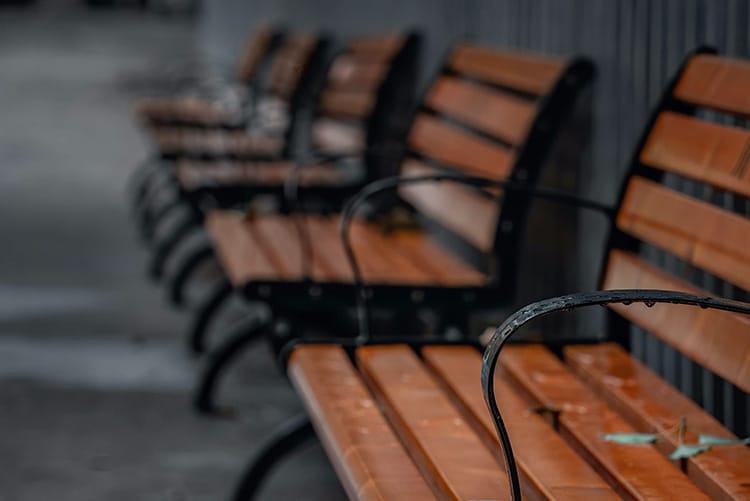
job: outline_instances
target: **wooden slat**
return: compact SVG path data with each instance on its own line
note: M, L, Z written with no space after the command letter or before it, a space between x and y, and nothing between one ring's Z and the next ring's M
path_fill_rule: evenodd
M380 62L363 60L356 54L346 53L337 57L331 66L326 82L327 87L345 90L356 90L376 92L387 73L389 68L389 61Z
M750 116L750 95L747 91L750 86L750 62L742 60L704 54L693 57L688 63L675 89L674 94L678 98L691 103L745 116Z
M296 34L286 38L277 52L272 65L269 81L269 90L275 95L284 99L289 99L295 91L318 41L316 37L303 34Z
M357 54L357 56L376 61L380 60L389 59L399 50L401 49L405 41L404 35L399 34L394 35L357 37L347 44L347 50Z
M259 65L268 51L274 36L273 30L268 27L262 27L256 31L252 37L248 39L237 66L236 75L237 80L241 82L248 82L254 78Z
M499 203L480 194L476 190L452 183L423 183L403 186L398 190L401 196L438 223L460 236L482 251L491 250L494 244L495 232L499 215ZM402 176L418 176L434 174L440 172L416 161L407 160L402 167Z
M277 277L277 273L268 257L247 228L247 223L242 214L228 211L211 211L206 215L205 227L214 245L214 249L225 273L235 287L240 287L252 279L273 279Z
M456 118L465 123L514 145L521 146L537 111L534 103L497 90L449 76L442 76L431 88L426 98L426 104L440 113Z
M625 197L617 218L617 226L624 231L668 251L693 265L708 271L737 286L750 290L750 220L746 218L674 191L652 181L637 176L630 180Z
M744 316L708 309L676 305L659 305L649 308L641 304L634 304L630 306L614 305L609 306L630 321L641 326L696 362L718 374L747 392L750 392L750 319ZM615 250L610 253L602 288L607 289L632 288L674 290L703 295L707 293L643 261L637 256L623 251Z
M549 92L565 68L565 62L559 59L515 52L508 52L464 44L456 48L453 53L449 64L454 71L467 74L482 80L512 88L521 91L539 95Z
M646 164L709 184L733 192L750 197L750 133L745 129L706 122L684 115L672 112L662 112L658 118L640 155L641 161Z
M351 119L363 119L367 118L375 106L376 96L373 92L361 91L348 91L331 89L323 92L318 103L318 112L330 116Z
M325 450L350 498L361 500L402 500L406 501L436 499L388 424L342 349L335 346L303 346L295 349L290 359L288 369L290 378L305 406Z
M620 499L601 477L579 456L562 439L532 408L512 387L500 370L496 378L497 400L509 432L522 479L525 496L530 499L549 499L578 501L584 499L609 500ZM483 397L479 375L481 364L481 355L474 348L435 346L422 349L425 362L434 369L459 402L459 406L478 424L478 432L486 443L494 443L495 455L502 461L500 443Z
M341 242L339 228L339 218L335 216L328 216L309 214L303 217L309 234L314 235L313 260L325 271L315 277L325 281L350 283L353 279L353 274Z
M363 152L366 145L365 131L362 126L347 123L343 123L339 121L325 118L319 118L314 121L311 131L313 144L318 149L324 152L331 153L359 153Z
M265 254L273 264L273 267L276 271L276 279L285 280L298 280L302 278L303 266L303 258L299 234L292 218L277 214L265 214L261 216L252 218L247 225L257 244L263 248Z
M600 473L605 476L620 493L630 499L670 500L677 499L710 499L652 445L627 445L605 441L601 435L606 433L633 432L633 428L574 376L570 370L546 348L540 345L511 346L504 349L501 359L504 368L540 405L560 411L558 419L559 431L568 442L582 453Z
M386 415L402 441L410 451L417 466L433 487L442 493L443 499L483 500L508 499L507 477L503 468L495 459L486 447L411 350L405 346L374 346L357 349L357 360L364 377L383 408Z
M698 434L706 434L728 438L737 438L705 411L615 344L603 344L594 346L571 346L565 348L565 358L578 374L584 380L635 428L644 433L657 433L663 438L657 444L664 454L668 454L680 444L675 429L682 418L686 418L685 443L698 443ZM687 475L714 499L735 499L750 498L750 450L746 447L714 447L711 451L690 458L687 463Z
M509 175L512 167L513 155L511 151L501 145L479 137L439 119L422 113L416 118L409 136L409 147L415 151L449 166L457 168L468 174L473 174L495 179L503 179Z

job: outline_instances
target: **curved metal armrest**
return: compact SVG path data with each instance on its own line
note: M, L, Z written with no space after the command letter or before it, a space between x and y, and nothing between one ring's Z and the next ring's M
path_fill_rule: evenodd
M502 447L513 500L521 500L519 479L509 437L496 402L494 383L494 375L501 350L511 336L527 323L537 318L558 312L566 312L575 309L595 305L605 306L614 303L629 305L635 302L641 302L650 307L657 303L683 304L716 309L750 315L750 304L732 300L709 297L701 297L686 293L660 290L644 290L632 289L589 292L556 297L533 303L519 310L506 319L496 330L486 347L483 357L481 377L485 401L493 418L498 436Z

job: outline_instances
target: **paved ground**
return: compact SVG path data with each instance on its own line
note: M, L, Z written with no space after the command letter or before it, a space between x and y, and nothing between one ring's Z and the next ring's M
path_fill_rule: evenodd
M167 310L160 292L144 280L145 258L129 223L124 187L131 168L146 155L146 147L129 115L129 104L147 85L150 72L167 60L186 57L192 45L191 27L187 22L125 10L86 11L79 3L49 0L30 10L0 8L0 351L0 501L43 500L225 500L244 462L275 426L299 410L299 404L262 349L252 353L232 377L224 392L242 411L237 420L200 419L189 410L188 402L198 363L186 355L181 334L187 319ZM344 496L320 448L312 447L284 465L272 479L265 493L267 499L339 499Z

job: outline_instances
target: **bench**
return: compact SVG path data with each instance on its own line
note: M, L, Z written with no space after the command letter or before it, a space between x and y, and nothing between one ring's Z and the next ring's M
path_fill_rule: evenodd
M198 89L190 89L190 94L183 95L184 91L176 95L157 97L147 97L139 99L135 105L135 113L138 120L148 129L157 129L161 126L173 126L177 125L201 127L242 127L244 120L242 108L227 108L221 100L221 95L206 96L199 87ZM257 30L248 38L237 65L234 78L237 85L250 94L249 98L252 99L252 94L258 91L259 77L263 67L278 45L283 36L280 32L269 27L265 27Z
M156 160L145 163L137 173L134 183L134 205L144 238L149 239L154 219L159 220L160 214L170 209L175 203L159 204L164 192L174 188L177 184L173 174L174 160L186 155L207 156L219 156L233 152L249 159L282 160L291 158L294 135L294 124L304 107L314 81L324 62L327 39L300 33L286 36L275 51L267 85L253 100L245 112L246 118L240 126L232 128L195 126L195 124L160 124L153 127L151 135L157 150Z
M719 413L738 433L747 434L750 385L750 304L718 298L690 281L702 274L746 301L750 287L750 221L745 205L750 195L750 173L747 169L750 133L743 125L750 114L750 64L701 50L689 57L667 90L651 119L625 181L607 247L600 290L537 302L511 315L490 337L483 357L475 345L458 346L421 339L336 338L329 342L295 339L282 352L289 377L305 405L309 418L295 421L290 433L271 441L249 468L234 497L245 500L257 494L265 473L283 452L317 434L351 499L520 499L520 493L530 499L748 499L750 495L750 452L725 425L627 351L642 329L729 385L738 395L735 410ZM566 345L506 344L519 329L538 317L595 305L607 307L605 339L571 341ZM684 447L700 443L700 435L713 446L701 448Z
M371 318L381 333L394 327L442 336L451 330L467 333L470 312L511 298L514 288L518 244L535 185L547 155L580 90L592 79L593 66L583 59L566 60L460 44L452 51L414 116L400 173L413 181L420 177L449 176L450 182L402 185L398 197L375 205L369 218L354 217L351 243L367 285L366 296L375 313ZM349 337L357 320L354 315L356 282L347 258L347 249L338 238L342 214L243 214L230 211L210 211L205 224L226 277L198 308L189 339L193 351L204 351L210 321L236 290L248 301L260 301L269 306L273 318L260 322L250 319L225 336L226 341L212 351L196 397L196 406L205 413L217 410L212 395L222 372L244 346L279 330L317 327ZM466 180L485 180L519 188L502 192L494 185L465 185ZM434 313L435 322L428 326L415 312L415 308ZM394 178L378 181L388 185Z
M333 59L326 71L326 77L317 97L310 128L310 152L301 159L265 160L258 158L251 161L182 159L176 163L174 173L179 189L173 207L190 208L189 217L174 231L156 245L150 269L154 276L160 276L167 258L190 231L201 227L205 208L245 206L260 195L273 196L283 212L290 209L284 194L291 180L300 178L297 199L304 200L304 208L295 203L295 208L318 212L337 209L345 199L370 181L394 171L398 146L403 140L413 102L416 67L420 37L414 33L400 35L366 36L354 38ZM201 262L213 255L205 245L191 250L177 267L170 285L170 296L178 306L182 302L182 290L193 272Z

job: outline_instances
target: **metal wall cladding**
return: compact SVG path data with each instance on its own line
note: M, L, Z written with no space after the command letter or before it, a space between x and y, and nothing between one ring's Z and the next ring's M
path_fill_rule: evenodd
M599 72L578 127L585 128L573 170L564 170L550 183L575 189L585 197L613 204L640 134L663 89L688 52L701 45L711 45L723 54L744 57L750 56L750 7L747 0L378 0L205 0L200 29L203 49L217 62L227 64L234 60L247 32L271 22L291 30L326 31L340 40L365 33L382 33L414 28L425 34L420 82L424 88L451 44L462 39L492 46L523 49L564 56L585 55L595 62ZM633 332L633 352L698 401L741 435L749 433L750 399L746 395L696 366L643 332ZM573 244L557 253L552 265L568 271L557 276L552 292L594 288L599 271L590 264L599 263L606 226L597 215L577 214L569 229L575 236ZM748 300L748 294L710 276L696 272L691 276L697 284L722 295ZM684 271L684 266L654 249L644 251L655 262ZM720 203L744 213L750 213L749 202L724 195ZM528 300L551 290L533 287L520 297ZM696 188L675 178L673 187L695 193Z

